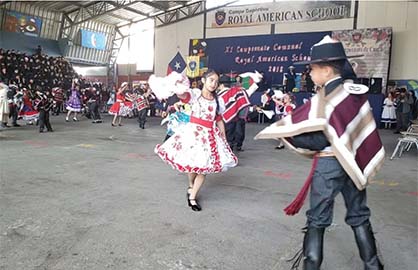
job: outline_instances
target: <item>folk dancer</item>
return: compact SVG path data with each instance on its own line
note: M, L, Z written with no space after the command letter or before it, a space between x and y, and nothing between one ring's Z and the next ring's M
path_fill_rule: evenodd
M187 201L190 208L194 211L201 211L202 209L197 199L197 195L205 180L207 174L218 173L226 170L237 165L238 160L229 147L225 135L225 130L222 115L225 106L222 99L217 97L216 91L218 87L219 75L213 70L209 69L202 76L203 89L189 89L189 83L188 78L177 73L173 72L165 78L158 78L152 75L149 80L149 85L153 91L160 100L171 96L173 89L183 103L189 103L192 108L190 122L185 125L174 133L170 138L161 145L156 146L155 151L160 158L165 162L169 164L175 169L180 172L188 173L189 183L189 187L187 190Z
M52 126L51 126L49 118L49 111L52 109L53 105L53 98L49 91L43 92L38 89L36 92L36 96L34 102L34 107L38 112L39 110L39 132L42 133L44 132L44 128L46 127L48 132L53 132Z
M285 210L286 214L293 215L297 213L301 207L310 187L310 209L306 212L307 218L307 225L301 253L292 268L295 269L303 257L303 270L319 270L323 259L323 240L325 229L332 223L334 199L341 192L343 196L347 210L345 221L352 227L361 258L365 270L379 270L384 268L378 253L372 228L369 220L371 212L367 204L366 188L367 184L383 163L385 153L377 130L376 125L366 93L369 89L364 85L353 84L350 79L354 79L356 75L347 59L342 43L327 36L311 48L311 60L300 64L310 64L312 70L310 74L315 84L322 87L312 99L298 108L290 115L260 132L255 138L281 138L287 146L301 154L313 156L314 160L311 172L304 186L294 201Z

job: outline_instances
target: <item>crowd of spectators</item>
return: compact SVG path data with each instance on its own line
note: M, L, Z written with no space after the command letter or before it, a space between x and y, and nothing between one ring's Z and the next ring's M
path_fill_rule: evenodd
M77 75L72 66L64 57L54 57L43 54L41 50L32 55L13 50L4 50L0 48L0 81L1 81L8 85L15 85L20 89L26 88L30 91L34 91L35 89L50 90L55 87L60 87L64 89L69 89L71 86L72 79L76 77Z

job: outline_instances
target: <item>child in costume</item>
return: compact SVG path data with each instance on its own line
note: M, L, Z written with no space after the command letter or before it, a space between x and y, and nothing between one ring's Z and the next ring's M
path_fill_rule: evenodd
M242 148L245 138L245 126L249 112L253 112L254 108L251 104L249 98L258 88L257 83L261 82L262 78L261 74L256 71L254 72L248 72L240 74L236 79L237 83L231 87L231 83L235 81L227 75L220 76L219 97L223 99L227 109L223 112L222 116L226 127L226 136L229 145L233 150L235 146L236 151L244 151ZM238 80L245 83L241 84Z
M381 123L384 123L384 126L386 129L391 127L393 125L391 124L396 124L396 114L395 103L395 99L392 92L389 92L383 103L383 108L381 118Z
M306 212L307 218L307 225L302 250L292 269L295 269L303 257L303 270L319 270L323 259L323 240L325 229L332 224L334 200L338 194L342 193L347 211L345 220L352 228L362 261L366 270L380 270L384 268L382 262L378 255L375 240L369 218L371 213L367 205L366 186L383 163L385 153L379 136L368 99L366 94L369 89L365 86L352 83L352 79L356 77L345 53L342 43L327 36L311 48L311 61L294 64L310 64L311 68L310 74L314 83L321 87L317 94L309 101L295 110L292 114L266 128L258 134L255 138L281 138L288 147L299 153L315 157L309 177L294 202L285 209L287 215L294 215L300 210L310 187L310 209Z
M25 124L29 125L33 125L33 123L35 120L36 122L39 117L39 112L34 109L32 104L31 97L31 93L28 89L24 88L23 89L23 104L19 112L19 118L21 118L28 123Z
M111 124L113 127L118 126L116 125L122 126L121 122L122 118L122 116L126 116L129 110L128 111L125 107L126 98L125 96L125 92L128 88L128 83L124 82L118 90L117 94L116 95L116 100L110 108L108 113L114 116L113 120L112 120Z
M189 183L189 187L187 191L187 198L188 204L194 212L202 209L197 200L197 195L206 178L206 174L219 173L237 165L237 158L228 146L225 136L225 129L221 114L224 110L224 104L221 99L217 98L216 92L218 85L219 75L213 70L209 70L202 76L203 89L189 89L189 83L188 79L177 73L171 73L167 78L158 78L151 76L149 80L150 87L159 99L166 98L173 93L161 94L165 90L174 89L180 100L191 105L191 111L190 122L180 128L166 141L161 145L156 146L155 151L160 158L178 171L188 173Z
M66 106L67 112L68 110L67 115L65 120L67 123L72 112L74 113L73 121L75 122L80 120L77 119L77 113L81 112L82 110L82 104L80 90L80 85L78 81L79 80L73 80L73 84L71 90L71 95L68 100Z

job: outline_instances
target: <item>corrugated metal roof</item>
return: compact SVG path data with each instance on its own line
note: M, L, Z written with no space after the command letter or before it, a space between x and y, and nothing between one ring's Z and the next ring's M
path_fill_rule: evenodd
M131 20L137 21L145 18L160 11L166 11L174 7L181 5L186 5L188 1L157 1L153 0L145 1L124 1L123 3L119 1L66 1L59 0L55 1L31 1L30 4L36 6L49 10L69 14L77 12L81 9L84 9L83 16L89 14L98 15L101 11L103 14L99 16L95 16L94 20L109 24L116 25L128 22ZM106 6L104 8L103 4L104 2Z

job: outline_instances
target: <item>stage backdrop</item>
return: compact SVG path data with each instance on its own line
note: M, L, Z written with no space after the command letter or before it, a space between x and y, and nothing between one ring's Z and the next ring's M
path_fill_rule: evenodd
M309 60L310 50L313 45L321 40L326 34L341 40L346 48L349 55L360 54L365 56L351 59L353 66L360 71L360 77L376 78L382 78L384 88L388 77L391 41L391 28L374 28L372 29L339 31L333 32L329 31L321 32L286 34L228 37L204 39L190 39L189 56L200 56L200 70L202 74L208 68L212 68L221 73L238 73L257 70L264 73L266 85L283 84L283 75L294 62ZM296 66L296 72L301 73L305 70L305 66Z

